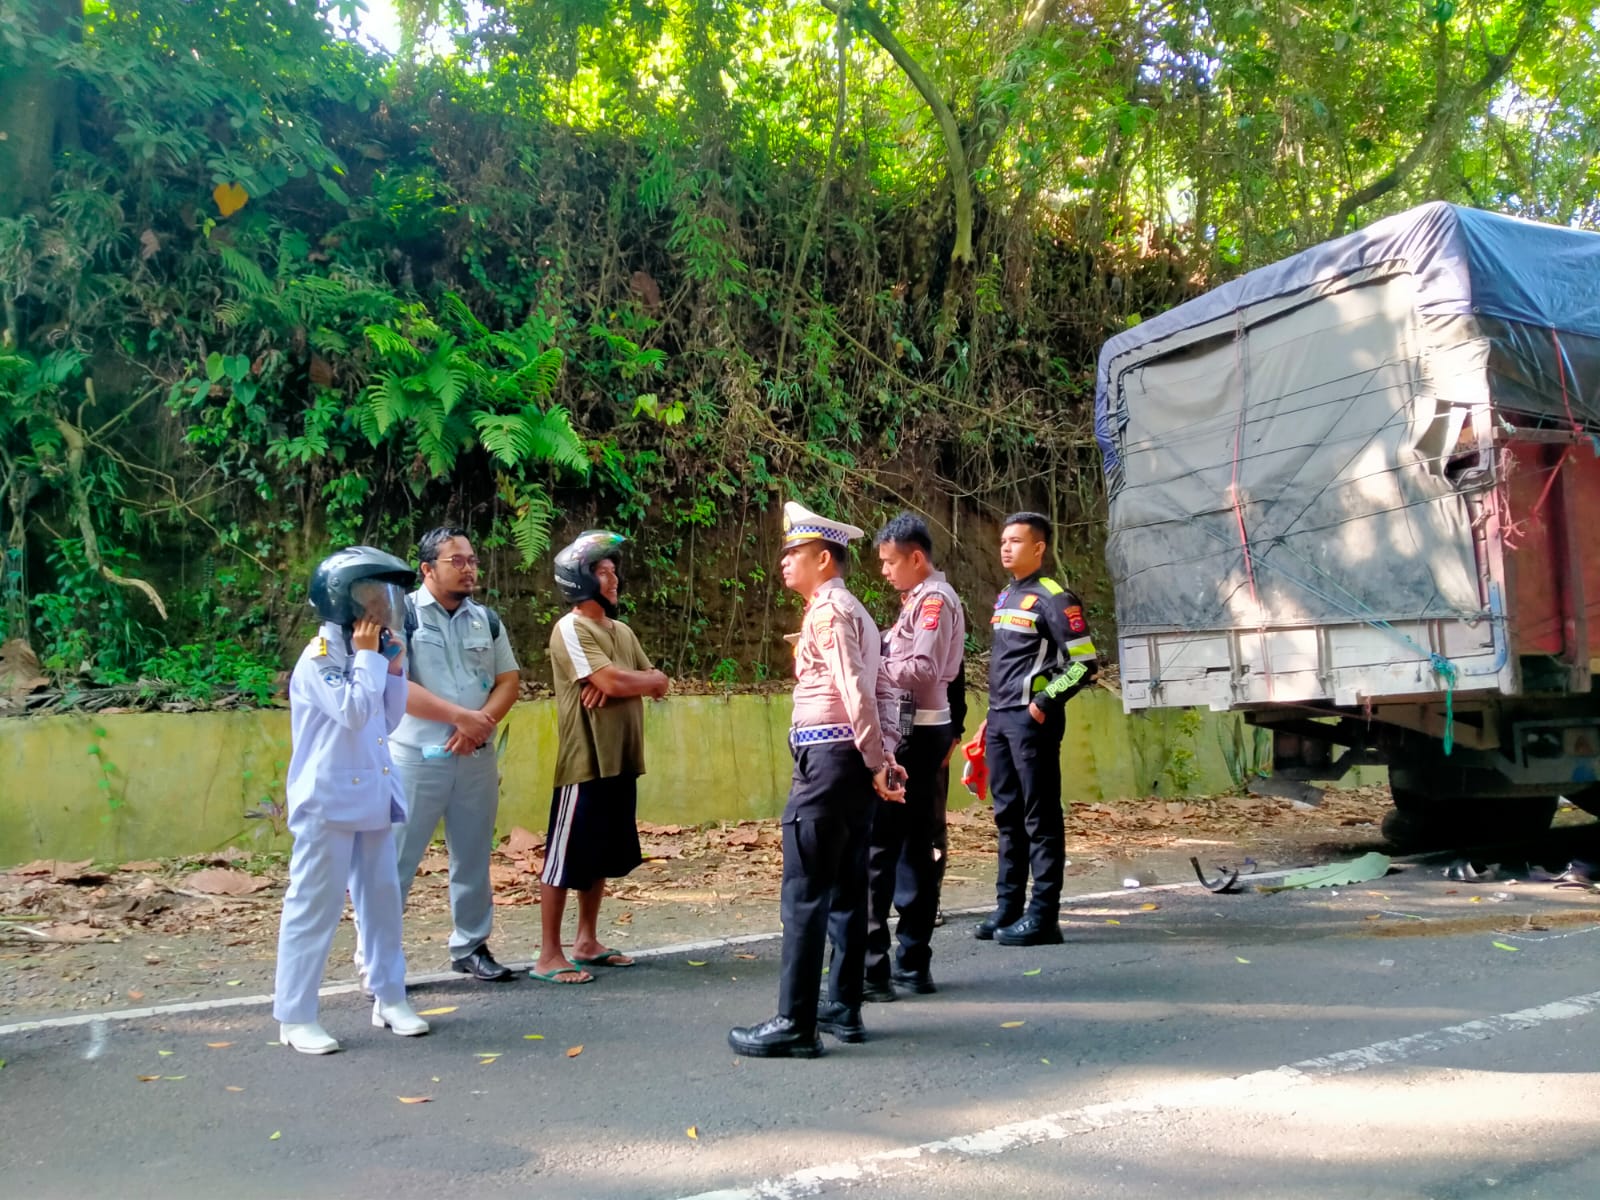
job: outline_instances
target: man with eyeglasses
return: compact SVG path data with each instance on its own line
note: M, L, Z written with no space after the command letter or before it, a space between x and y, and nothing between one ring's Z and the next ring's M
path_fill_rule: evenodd
M465 529L441 526L422 536L418 548L423 584L409 599L407 668L410 682L405 717L392 735L392 753L406 796L407 814L397 856L403 898L408 894L420 863L442 818L449 857L449 892L453 927L449 942L453 970L483 981L508 981L514 974L495 960L488 947L493 911L489 868L500 784L493 737L498 722L518 698L518 665L498 615L472 599L480 567Z

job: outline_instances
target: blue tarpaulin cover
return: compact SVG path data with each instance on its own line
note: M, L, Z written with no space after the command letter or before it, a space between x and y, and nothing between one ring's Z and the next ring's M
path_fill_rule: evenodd
M1475 619L1484 613L1466 495L1493 482L1475 412L1524 427L1600 431L1600 235L1432 202L1253 272L1111 338L1099 357L1095 421L1109 488L1107 554L1121 633L1305 626L1337 621Z

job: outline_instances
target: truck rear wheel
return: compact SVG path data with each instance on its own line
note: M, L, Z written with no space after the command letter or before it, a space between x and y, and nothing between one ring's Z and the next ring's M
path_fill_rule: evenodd
M1557 808L1558 797L1551 795L1494 797L1441 795L1391 785L1391 792L1395 805L1382 821L1382 832L1391 845L1402 854L1534 837L1548 829Z

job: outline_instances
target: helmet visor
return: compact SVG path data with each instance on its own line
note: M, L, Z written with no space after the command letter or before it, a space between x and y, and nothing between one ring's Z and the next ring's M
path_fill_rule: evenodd
M396 583L372 579L356 580L350 587L351 609L355 620L369 619L394 633L403 631L405 623L405 590Z

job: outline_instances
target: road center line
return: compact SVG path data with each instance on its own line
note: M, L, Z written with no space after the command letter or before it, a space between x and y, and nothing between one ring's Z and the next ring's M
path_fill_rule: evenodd
M271 1005L271 994L256 994L45 1018L0 1025L0 1037L47 1029L74 1027L100 1021L124 1021L233 1008ZM708 939L629 951L637 959L659 958L755 944L781 938L781 930ZM1128 898L1156 892L1199 889L1198 883L1172 883L1133 889L1118 889L1063 898L1063 908L1115 898ZM463 981L460 975L448 971L407 975L407 986ZM356 993L359 984L352 982L323 986L319 991L321 998ZM1302 868L1259 872L1247 877L1252 882L1280 878ZM988 915L990 906L948 910L948 916ZM505 964L520 972L536 965L531 961Z
M1317 1078L1340 1075L1398 1062L1554 1022L1571 1020L1600 1011L1600 992L1590 992L1530 1008L1504 1013L1238 1076L1191 1082L1125 1099L1076 1107L951 1138L817 1166L743 1187L699 1193L682 1200L792 1200L933 1170L950 1160L993 1157L1017 1149L1125 1124L1159 1113L1230 1106L1314 1082Z

